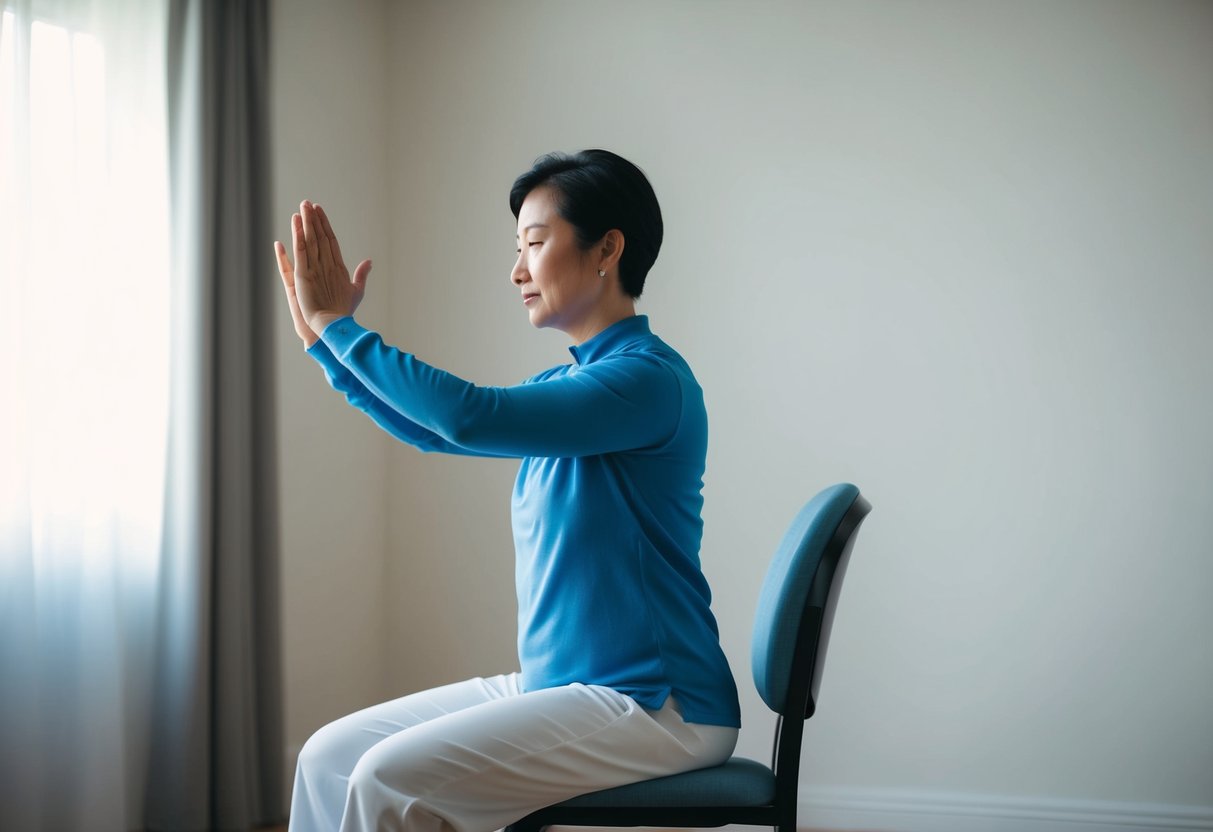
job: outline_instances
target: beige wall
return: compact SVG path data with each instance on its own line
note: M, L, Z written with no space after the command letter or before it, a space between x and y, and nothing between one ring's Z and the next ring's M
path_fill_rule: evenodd
M351 710L383 700L387 693L387 587L384 581L387 525L388 442L368 420L358 418L326 384L322 370L306 355L294 333L284 304L279 314L279 386L283 537L282 587L287 746L292 755L316 727ZM383 106L388 71L383 11L376 4L288 3L272 6L272 106L275 233L289 246L290 216L304 197L317 201L330 212L345 250L360 253L389 238L392 229L383 172L389 162ZM370 326L388 324L386 310L372 303L361 313ZM264 279L277 280L271 245L267 241ZM372 286L389 269L372 273Z
M1211 629L1213 414L1213 247L1206 232L1213 202L1213 6L1203 3L356 3L276 5L278 53L303 40L317 47L308 69L278 73L279 210L308 193L329 204L346 251L377 260L365 320L407 350L479 383L508 383L568 358L559 334L531 332L508 279L515 230L505 202L510 181L542 151L604 145L648 170L666 212L666 242L640 310L689 358L706 390L712 425L703 557L727 649L745 693L742 753L765 755L771 721L750 689L748 632L765 561L794 511L819 488L844 478L858 483L876 507L861 536L839 612L819 714L808 725L804 778L815 787L1201 806L1213 813L1213 656L1203 643ZM386 442L327 390L314 366L283 352L288 728L296 744L323 721L369 699L515 665L508 500L512 464L425 456ZM320 515L317 487L337 496L340 517Z

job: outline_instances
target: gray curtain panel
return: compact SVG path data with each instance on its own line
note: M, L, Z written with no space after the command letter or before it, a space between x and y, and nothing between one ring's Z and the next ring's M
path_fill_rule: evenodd
M172 422L151 750L145 821L150 830L240 830L284 819L283 749L279 636L278 526L272 316L274 282L270 273L268 121L268 7L264 0L172 0L169 27L169 107L174 279Z

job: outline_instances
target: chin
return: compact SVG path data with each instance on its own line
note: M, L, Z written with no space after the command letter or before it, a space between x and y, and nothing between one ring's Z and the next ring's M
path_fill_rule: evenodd
M537 329L547 328L552 326L551 318L540 310L528 310L528 314L529 320L532 326Z

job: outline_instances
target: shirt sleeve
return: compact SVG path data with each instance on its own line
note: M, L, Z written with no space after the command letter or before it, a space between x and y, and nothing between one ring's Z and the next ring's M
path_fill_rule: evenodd
M494 454L482 454L453 444L408 419L379 399L342 364L335 357L323 341L319 340L306 350L325 370L328 381L333 388L344 395L348 403L367 414L378 426L394 437L411 445L424 452L440 452L463 455L492 456L509 456Z
M619 353L559 375L543 375L520 385L504 387L477 386L385 344L380 336L347 317L332 322L321 336L337 361L375 397L406 420L467 452L491 455L550 457L587 456L662 445L675 434L681 417L681 391L678 377L670 367L654 357L638 353Z

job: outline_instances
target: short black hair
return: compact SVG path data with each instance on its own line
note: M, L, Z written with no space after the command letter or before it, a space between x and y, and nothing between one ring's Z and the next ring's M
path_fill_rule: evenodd
M510 208L517 219L526 196L538 187L549 186L556 192L559 215L575 227L579 247L586 251L612 229L619 229L626 242L620 262L620 280L623 290L634 299L641 295L647 275L658 255L663 237L663 223L660 208L653 188L639 167L614 153L599 149L587 149L571 155L558 152L548 153L536 159L532 169L517 177L510 191Z

